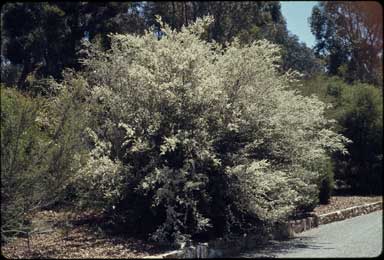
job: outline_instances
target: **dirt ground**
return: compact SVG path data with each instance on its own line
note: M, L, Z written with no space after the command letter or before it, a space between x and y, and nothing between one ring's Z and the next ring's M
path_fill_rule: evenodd
M13 259L18 258L139 258L164 252L167 250L145 241L132 238L127 238L111 237L99 232L90 226L80 223L92 223L91 219L97 219L98 215L93 212L78 214L68 211L42 211L35 214L32 219L32 227L42 233L36 232L30 235L28 244L28 239L19 237L4 245L2 245L1 252L4 257ZM354 206L378 201L382 201L382 196L367 197L359 196L335 196L330 199L330 204L317 206L314 211L319 214L322 214Z
M330 199L330 203L326 205L321 205L317 206L314 210L315 213L319 214L323 214L328 213L342 209L344 209L355 206L380 201L382 201L382 196L332 196Z
M167 251L154 244L135 238L126 238L109 236L93 227L88 224L98 220L98 214L93 212L89 212L78 214L68 211L55 212L51 210L39 212L32 217L32 227L43 233L36 232L30 235L28 247L28 239L19 237L4 245L2 245L1 252L4 257L13 259L18 258L83 258L141 258L150 255L158 254Z

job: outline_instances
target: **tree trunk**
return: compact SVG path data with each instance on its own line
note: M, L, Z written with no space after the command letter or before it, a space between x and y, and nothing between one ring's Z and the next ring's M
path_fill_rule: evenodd
M19 79L17 83L17 87L22 90L25 90L26 86L25 82L28 75L32 70L32 65L30 61L28 60L26 61L24 61L23 68L22 72Z

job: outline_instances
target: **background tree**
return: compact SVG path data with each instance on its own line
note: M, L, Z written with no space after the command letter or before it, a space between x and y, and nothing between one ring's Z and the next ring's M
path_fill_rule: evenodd
M96 2L94 3L88 3L84 5L81 13L83 20L83 30L91 42L94 38L100 41L102 47L107 48L109 47L109 43L108 33L139 33L143 32L145 28L144 19L142 12L141 3L133 2Z
M159 27L155 20L155 15L159 15L174 28L178 30L194 21L199 17L206 15L213 15L215 21L204 36L208 40L214 40L220 43L230 42L234 37L238 37L242 43L247 44L255 40L264 39L282 45L282 71L294 69L308 76L319 70L317 61L313 56L310 49L300 42L297 37L289 34L281 10L279 2L210 2L192 1L188 2L109 2L87 3L83 2L9 3L2 7L2 56L6 62L2 64L2 72L8 82L17 82L19 87L26 89L32 87L30 81L51 76L56 79L62 79L61 72L66 67L80 69L79 52L82 48L81 40L86 39L99 42L100 46L106 49L110 47L108 33L142 33L144 29L153 25ZM9 76L15 76L18 80L12 80Z
M318 96L321 100L331 105L327 110L326 114L329 119L335 119L336 126L337 131L353 141L347 145L348 155L334 155L333 160L335 177L336 181L346 184L352 189L348 190L353 193L372 194L381 194L382 190L382 162L383 154L382 150L383 130L383 95L381 90L374 86L360 83L348 84L341 78L336 76L330 77L322 75L306 80L297 88L306 96L314 95Z
M321 71L319 63L314 56L312 50L303 43L300 43L298 37L289 33L286 27L286 23L281 11L281 7L279 2L258 2L250 1L234 2L230 1L226 2L221 2L217 1L209 2L191 1L193 2L149 2L144 6L148 26L157 25L155 21L155 15L158 14L173 28L179 30L183 25L187 25L197 18L206 15L212 15L215 21L208 30L206 37L207 40L214 40L220 43L230 42L235 36L239 38L241 43L248 44L255 40L265 39L282 46L282 62L281 70L284 71L291 69L301 72L308 77L320 71Z
M378 2L370 1L359 1L355 2L342 1L338 2L321 2L313 8L312 15L310 19L311 29L316 38L316 43L315 50L318 55L326 60L327 71L331 75L339 75L348 81L346 82L360 81L377 85L382 85L382 64L383 34L382 7Z
M382 175L383 153L382 147L383 141L383 96L381 91L371 85L359 84L344 89L342 94L341 107L345 110L339 114L338 122L342 125L343 129L342 133L354 142L348 145L350 156L342 156L341 160L346 166L344 169L340 167L347 175L347 183L350 184L354 191L366 194L382 194Z
M24 82L28 74L34 71L39 72L45 70L44 74L49 75L58 76L63 68L62 63L59 58L62 54L66 58L66 53L64 48L68 35L64 18L65 14L62 10L52 5L45 3L10 3L3 6L2 11L2 30L3 34L2 47L2 55L12 63L22 65L22 71L18 82L20 86Z
M127 33L136 32L144 29L135 3L101 3L47 2L45 3L8 3L2 7L2 56L13 64L21 66L22 70L18 79L18 86L22 88L28 87L25 82L29 74L32 78L41 78L51 76L56 79L62 78L61 71L66 67L79 69L78 52L81 47L80 41L85 37L92 41L98 39L104 47L108 47L107 34L111 32Z
M289 32L285 26L278 26L281 28L273 28L265 32L265 38L281 46L282 58L281 64L280 71L285 72L289 70L294 70L299 72L307 79L319 74L323 73L324 70L321 63L321 60L315 57L315 55L312 49L306 46L306 43L300 42L297 36Z

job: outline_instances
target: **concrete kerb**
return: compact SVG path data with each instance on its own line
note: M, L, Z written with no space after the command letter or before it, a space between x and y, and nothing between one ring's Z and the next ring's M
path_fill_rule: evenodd
M383 208L383 201L377 202L352 207L325 214L318 215L312 212L309 217L298 220L292 220L277 227L274 235L273 233L271 239L291 238L295 236L295 234L317 227L320 225L326 224L369 213ZM207 243L200 243L196 245L158 255L144 257L147 258L212 258L223 257L228 255L232 255L255 244L261 237L253 236L249 236L230 241L214 241Z

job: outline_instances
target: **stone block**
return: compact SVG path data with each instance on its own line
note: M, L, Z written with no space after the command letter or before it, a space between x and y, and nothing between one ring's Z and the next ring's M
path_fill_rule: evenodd
M310 217L306 218L306 227L307 229L311 229L312 227L312 219L313 218Z
M318 227L319 225L319 218L320 217L316 216L314 218L314 227Z
M192 246L185 248L184 253L182 258L197 258L197 256L196 247Z
M207 258L208 256L208 243L202 243L196 246L196 257L199 258Z
M295 229L295 233L300 233L304 231L303 226L300 222L299 224L296 224Z

